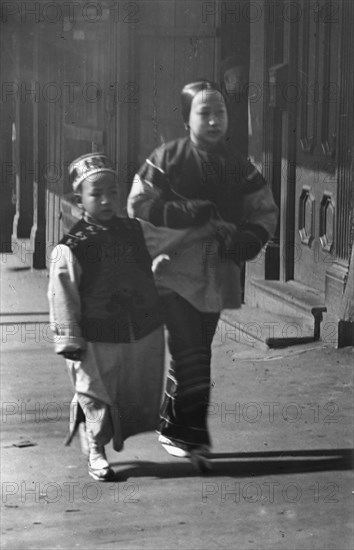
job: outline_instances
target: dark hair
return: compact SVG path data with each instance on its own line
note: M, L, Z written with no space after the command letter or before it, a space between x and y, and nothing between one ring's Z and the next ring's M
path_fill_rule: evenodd
M220 68L221 78L223 79L226 72L231 69L236 67L240 67L244 72L245 70L245 62L242 56L238 54L238 55L229 56L223 60L222 60Z
M217 84L207 80L202 80L190 83L184 86L181 93L182 115L184 123L188 124L191 107L192 102L194 98L200 91L207 90L212 90L217 91L221 93L220 87Z

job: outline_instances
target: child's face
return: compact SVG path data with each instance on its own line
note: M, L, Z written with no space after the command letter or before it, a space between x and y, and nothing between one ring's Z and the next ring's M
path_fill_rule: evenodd
M224 81L226 89L228 93L240 94L244 83L243 73L243 69L239 66L235 66L225 72L224 77Z
M81 195L80 202L83 209L92 217L96 220L102 222L108 221L116 215L118 206L118 190L115 175L110 173L103 173L90 177L82 183L81 190Z
M192 101L189 121L190 139L198 146L205 149L209 149L213 147L225 136L228 122L225 104L221 93L215 90L202 90L196 94Z

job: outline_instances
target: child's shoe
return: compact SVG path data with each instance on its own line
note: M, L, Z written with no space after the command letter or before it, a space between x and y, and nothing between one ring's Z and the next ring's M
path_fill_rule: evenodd
M210 459L208 458L210 453L210 448L205 445L197 447L189 446L179 442L178 443L160 434L158 440L162 445L163 448L171 455L180 458L189 458L194 467L200 472L205 474L212 470L212 466Z
M183 446L183 444L178 444L172 440L162 435L159 435L158 440L161 444L164 449L171 455L180 458L186 458L190 456L190 455L189 451L187 447Z
M114 476L114 471L110 467L106 457L105 451L103 446L96 445L91 443L90 446L88 466L88 472L91 477L97 481L106 481L111 480Z

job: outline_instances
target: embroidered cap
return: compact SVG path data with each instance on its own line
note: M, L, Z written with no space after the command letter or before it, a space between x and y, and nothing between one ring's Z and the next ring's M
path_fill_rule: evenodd
M96 152L98 153L90 153L79 157L70 164L69 169L69 180L74 192L78 191L79 188L83 181L94 175L105 172L112 173L117 175L109 158L103 153Z

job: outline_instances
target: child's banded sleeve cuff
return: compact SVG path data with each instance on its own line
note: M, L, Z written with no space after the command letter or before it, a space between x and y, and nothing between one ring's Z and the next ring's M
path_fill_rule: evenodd
M55 336L53 336L55 352L60 353L74 351L78 349L85 349L86 345L81 333L80 325L81 313L81 301L79 291L79 285L81 277L81 267L79 263L68 246L60 244L56 246L53 250L50 261L50 266L48 296L51 328Z

